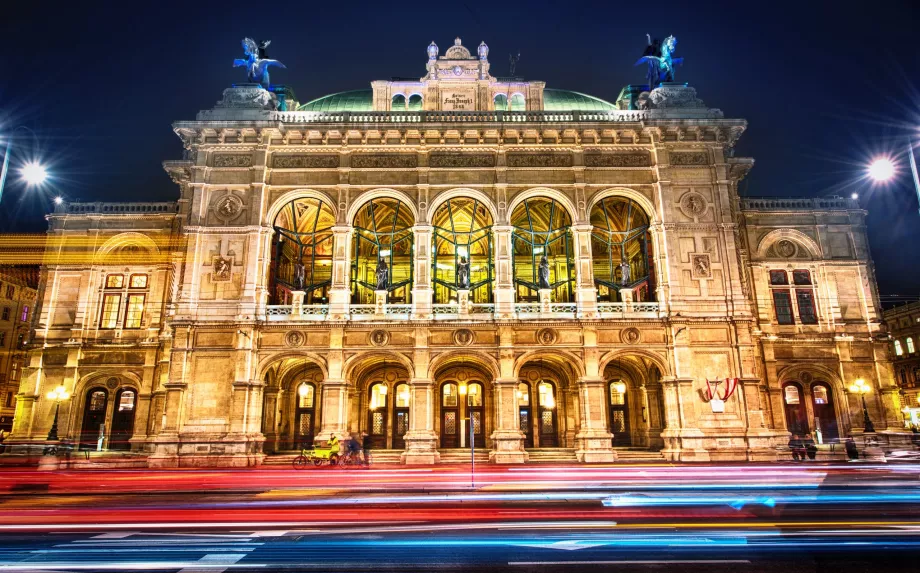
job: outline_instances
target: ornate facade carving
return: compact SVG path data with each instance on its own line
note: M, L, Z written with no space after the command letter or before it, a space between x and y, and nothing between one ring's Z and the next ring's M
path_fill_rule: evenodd
M429 167L438 168L487 168L495 166L495 155L478 154L432 153L429 157L428 163Z
M305 168L326 169L338 168L340 164L340 159L338 155L314 155L310 154L304 155L273 154L272 159L272 168L289 169Z
M508 167L521 167L525 168L546 167L560 168L572 166L572 156L568 154L524 153L509 153L507 156L507 163Z
M651 165L651 156L647 153L592 153L584 155L585 167L647 167Z
M416 168L418 165L418 156L406 154L356 154L351 157L351 168Z
M673 166L693 166L708 165L710 162L708 153L704 151L699 152L670 152L670 164Z
M244 168L252 166L252 158L251 154L233 153L218 153L213 156L212 161L212 166L216 168Z

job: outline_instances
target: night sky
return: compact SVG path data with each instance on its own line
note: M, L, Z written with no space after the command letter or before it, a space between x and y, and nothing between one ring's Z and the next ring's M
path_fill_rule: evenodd
M489 44L493 75L508 75L508 53L522 53L516 75L613 101L623 85L644 81L644 67L632 67L645 45L645 34L678 36L677 55L686 59L676 79L689 82L708 105L750 122L735 154L754 157L757 164L742 186L743 194L757 196L818 196L859 192L869 215L870 240L885 305L920 297L920 215L905 156L907 134L920 135L920 54L915 24L920 16L919 2L737 2L384 2L152 2L11 2L4 4L0 33L6 49L0 82L0 135L21 123L37 131L39 153L54 171L54 188L38 192L27 190L11 174L0 208L0 231L43 231L51 197L59 193L71 200L173 200L179 193L161 167L162 160L182 158L180 142L170 129L172 121L193 119L199 110L211 107L232 82L245 81L244 69L230 67L244 36L273 40L268 53L288 65L286 70L272 69L272 81L293 87L301 103L329 93L368 87L371 80L423 75L427 45L434 39L443 53L459 35L471 49L484 40ZM873 187L863 176L867 160L882 153L899 154L899 179L886 187ZM29 134L19 131L13 165L36 153Z

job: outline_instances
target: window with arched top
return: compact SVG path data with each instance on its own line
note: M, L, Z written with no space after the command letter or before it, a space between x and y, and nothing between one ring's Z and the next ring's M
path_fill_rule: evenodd
M530 402L530 397L529 388L527 384L523 383L519 383L517 392L517 396L518 402L520 406L528 406Z
M618 302L620 289L625 289L635 293L634 301L650 301L654 294L654 287L651 283L652 256L648 214L635 202L624 197L606 197L592 207L590 217L592 228L591 238L594 278L600 301Z
M440 205L433 214L432 276L434 287L434 303L456 302L457 290L469 290L472 303L488 303L492 301L492 281L493 277L492 252L492 229L493 221L490 210L477 199L466 197L455 197Z
M906 340L906 344L907 352L910 353L914 353L915 351L914 341L912 337L907 337Z
M900 341L895 339L894 344L895 353L898 357L903 355L903 348Z
M323 201L313 198L298 198L284 205L276 216L274 222L273 253L271 271L272 296L275 304L288 304L294 291L305 291L304 304L325 304L328 300L328 289L331 283L333 234L332 229L335 223L335 217L331 207Z
M395 389L395 408L409 408L410 393L408 384L404 383L399 383Z
M794 405L798 405L801 400L800 393L798 387L793 385L787 385L784 389L784 400L786 404Z
M544 264L548 274L547 283L552 292L551 298L555 302L572 302L574 298L574 254L571 232L572 221L568 211L556 200L545 197L532 197L521 202L514 208L510 220L513 227L513 271L517 300L535 302L539 300L539 290L546 285L541 283L540 268Z
M498 94L493 98L494 108L495 111L509 111L508 99L507 95L503 94Z
M524 95L519 93L516 93L511 96L510 101L510 111L526 111L526 101Z
M815 404L828 404L828 390L825 386L821 385L814 385L812 391L813 397Z
M353 220L352 303L374 304L374 290L388 290L388 303L409 303L413 276L413 233L414 217L408 205L395 198L381 197L372 200L361 206Z
M447 383L442 386L442 407L455 408L458 404L458 389L456 384L452 383Z
M539 405L544 408L554 408L556 404L555 395L555 388L553 384L549 382L540 382L538 385L538 397Z
M314 403L315 389L312 384L304 382L298 388L298 408L314 408Z
M407 103L405 95L401 94L396 94L392 97L391 104L391 111L406 111L407 107Z
M407 107L408 111L412 112L417 111L422 111L423 107L423 97L419 94L412 94L408 99Z
M803 400L803 388L796 382L787 382L782 389L787 429L794 434L808 433L809 429L808 417L805 400Z

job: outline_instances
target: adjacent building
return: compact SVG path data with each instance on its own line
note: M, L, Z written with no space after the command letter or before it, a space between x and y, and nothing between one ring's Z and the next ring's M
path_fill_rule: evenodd
M903 406L902 410L906 425L920 428L920 351L920 301L891 308L883 313L891 336L890 354L893 358L894 375L901 390Z
M12 429L16 403L16 396L19 391L21 374L26 358L25 342L29 339L30 326L37 297L39 266L28 266L0 265L0 430L9 433Z
M859 377L871 386L867 407L882 445L905 440L898 389L892 372L865 227L866 212L853 200L741 198L737 186L754 164L732 151L747 124L706 106L686 84L626 88L614 102L521 79L492 77L484 42L472 54L458 39L442 56L432 43L422 78L372 82L369 88L298 103L291 89L244 84L228 88L214 108L172 125L184 148L183 159L163 163L177 187L178 200L164 203L63 203L50 215L39 312L18 398L14 437L23 442L45 439L54 413L46 390L63 384L73 396L61 405L60 434L95 449L101 431L105 448L135 452L151 466L252 465L334 435L368 432L376 448L407 464L436 464L473 443L495 463L519 463L548 457L606 463L639 449L673 461L774 460L792 432L816 432L825 443L862 433L862 405L846 388Z

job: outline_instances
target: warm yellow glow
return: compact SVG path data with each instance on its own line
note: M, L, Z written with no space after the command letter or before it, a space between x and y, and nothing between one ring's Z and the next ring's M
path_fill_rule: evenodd
M626 391L626 387L625 383L621 382L618 382L614 384L614 388L618 394L624 394Z
M862 394L869 392L871 390L867 383L866 383L864 379L858 378L853 384L849 386L849 391L853 393L857 393Z
M387 395L388 387L384 385L380 385L378 391L378 392L381 396L385 396Z
M309 389L306 384L302 384L298 389L298 393L300 397L305 397L309 391Z
M474 384L469 387L469 394L472 396L476 396L479 392L479 386Z
M464 383L460 383L459 386L458 390L460 395L462 396L466 395L467 391L467 385Z
M69 398L70 394L66 390L66 388L62 385L60 385L53 390L48 392L46 396L50 400L65 400Z
M517 394L517 398L519 399L523 398L523 392L519 390L518 390L516 394Z

